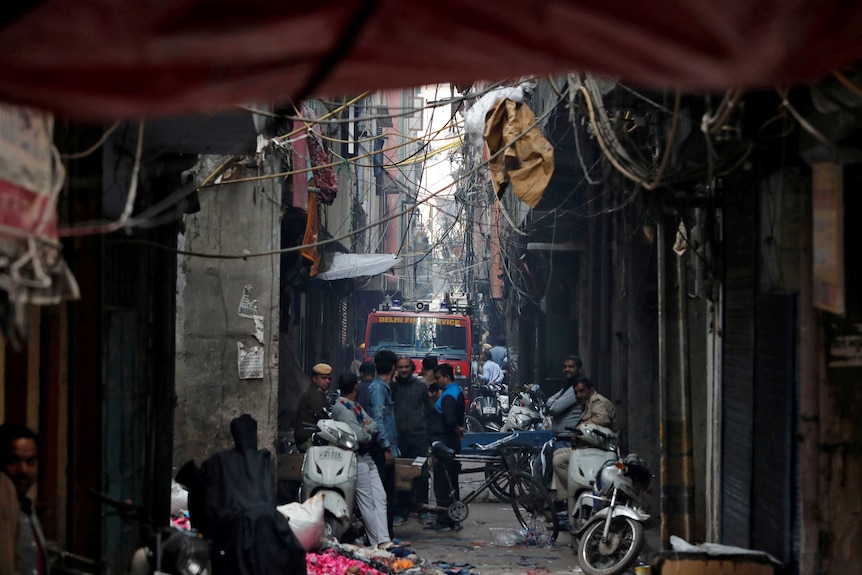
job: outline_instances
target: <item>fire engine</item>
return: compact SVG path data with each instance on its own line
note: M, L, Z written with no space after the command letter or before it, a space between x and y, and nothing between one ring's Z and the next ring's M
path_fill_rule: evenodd
M378 310L372 311L368 317L363 348L366 359L371 360L377 351L384 349L390 350L399 355L408 355L413 360L417 374L421 369L421 360L428 355L437 355L438 362L452 364L457 383L466 388L472 380L471 352L472 348L472 330L469 304L459 303L459 298L447 298L442 302L417 302L411 305L402 305L400 301L387 299Z

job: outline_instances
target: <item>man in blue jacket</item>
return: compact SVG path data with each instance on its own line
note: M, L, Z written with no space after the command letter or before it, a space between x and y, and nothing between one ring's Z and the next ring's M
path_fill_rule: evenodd
M390 534L393 534L393 520L396 503L395 476L394 458L399 456L397 444L397 430L394 409L394 403L390 386L395 373L397 358L396 354L389 350L379 350L374 357L376 376L369 388L369 396L370 415L376 423L379 432L378 444L383 451L373 454L387 497L387 521Z
M454 380L454 371L451 365L444 363L438 365L434 371L435 386L441 391L436 401L428 423L429 438L431 442L440 441L457 453L461 453L461 441L465 433L464 422L464 396L460 386ZM452 502L454 498L459 500L459 463L453 458L441 458L436 461L434 469L434 490L437 506L446 509ZM436 531L457 529L458 525L449 518L447 513L440 512L436 521L424 527Z

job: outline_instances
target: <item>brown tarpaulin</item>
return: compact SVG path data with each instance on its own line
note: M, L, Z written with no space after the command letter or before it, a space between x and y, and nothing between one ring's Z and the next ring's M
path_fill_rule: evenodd
M489 165L495 192L500 196L507 182L511 182L513 193L523 202L533 208L538 204L553 173L554 167L553 148L535 125L535 116L526 104L507 99L500 100L487 118L484 136L491 158ZM504 153L495 155L505 147Z
M646 3L627 0L435 0L320 0L313 2L274 0L175 0L166 3L146 0L41 0L36 7L0 29L0 100L45 107L63 116L106 119L210 111L245 102L284 102L313 86L313 94L329 95L440 82L467 84L475 80L574 70L616 75L636 85L679 85L691 89L784 85L821 78L833 68L850 64L862 57L862 2L847 0L654 0Z

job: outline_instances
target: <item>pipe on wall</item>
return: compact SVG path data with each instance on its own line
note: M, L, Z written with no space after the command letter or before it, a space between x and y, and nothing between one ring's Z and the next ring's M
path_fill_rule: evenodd
M672 395L676 408L668 411L673 423L673 435L675 474L674 486L677 499L677 516L674 522L676 532L688 541L692 541L694 506L694 473L692 443L690 391L691 380L690 373L688 335L688 296L686 266L685 258L688 251L675 259L677 276L678 346L678 363L679 375L676 380L678 387Z
M801 536L799 554L799 572L814 575L820 573L819 539L820 535L819 496L818 472L819 468L819 408L818 385L818 359L820 347L816 314L813 304L812 277L812 220L811 189L806 189L802 199L799 232L800 264L799 272L800 276L799 311L800 316L799 355L800 366L799 387L800 487L801 513Z
M667 229L664 221L658 221L656 230L658 314L658 360L659 448L660 456L659 465L661 540L665 548L669 548L668 507L668 500L665 488L667 481L667 456L668 450L666 430L667 402L666 390L668 374L667 339L667 276L666 272L667 260Z

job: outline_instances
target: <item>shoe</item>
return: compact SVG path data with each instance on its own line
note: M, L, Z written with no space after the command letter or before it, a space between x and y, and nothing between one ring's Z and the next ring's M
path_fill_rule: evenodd
M396 515L395 515L393 519L393 526L400 526L406 524L407 522L406 518Z
M428 512L422 512L419 516L420 521L423 523L429 523L434 520L434 517Z
M453 530L453 526L451 523L437 520L423 527L424 530L443 531Z

